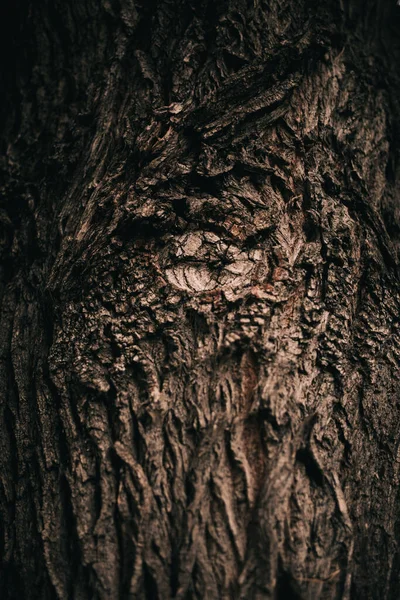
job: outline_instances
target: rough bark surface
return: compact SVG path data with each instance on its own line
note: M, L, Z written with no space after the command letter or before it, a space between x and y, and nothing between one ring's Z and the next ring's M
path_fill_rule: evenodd
M10 54L1 75L8 92L2 99L0 398L0 595L3 600L208 599L396 599L400 597L400 317L399 77L399 10L394 1L192 0L46 0L3 7L3 50Z

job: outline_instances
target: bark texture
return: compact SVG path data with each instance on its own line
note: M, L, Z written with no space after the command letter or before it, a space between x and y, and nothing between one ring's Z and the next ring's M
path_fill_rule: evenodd
M400 597L400 343L399 58L400 8L390 1L234 0L46 0L3 7L3 52L10 52L1 75L8 92L2 99L0 387L0 595L3 600L210 599L394 600Z

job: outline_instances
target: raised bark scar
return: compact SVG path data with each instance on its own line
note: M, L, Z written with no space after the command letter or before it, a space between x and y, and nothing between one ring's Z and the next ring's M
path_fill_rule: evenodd
M243 287L250 284L253 280L253 274L260 274L260 266L265 268L261 270L265 273L268 269L265 253L259 248L244 250L233 244L226 243L216 233L204 231L194 231L186 234L174 240L162 258L165 268L165 275L170 284L179 289L192 292L199 292L208 291L218 288L232 288Z

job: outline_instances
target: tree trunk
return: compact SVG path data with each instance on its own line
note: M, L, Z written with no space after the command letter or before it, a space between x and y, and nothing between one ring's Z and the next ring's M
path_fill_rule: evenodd
M1 430L0 441L0 595L3 600L211 599L396 599L400 597L400 330L399 59L400 8L393 1L233 0L46 0L39 2L20 0L3 10L3 82L8 91L2 97L0 347Z

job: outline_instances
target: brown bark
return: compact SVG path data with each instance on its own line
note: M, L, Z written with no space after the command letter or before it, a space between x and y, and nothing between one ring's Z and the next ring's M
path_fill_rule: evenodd
M3 9L3 46L12 56L4 64L2 79L8 91L2 100L0 386L1 393L0 478L0 597L6 599L317 599L397 599L400 595L400 569L399 258L399 51L400 9L394 1L340 2L237 0L49 1L21 2Z

